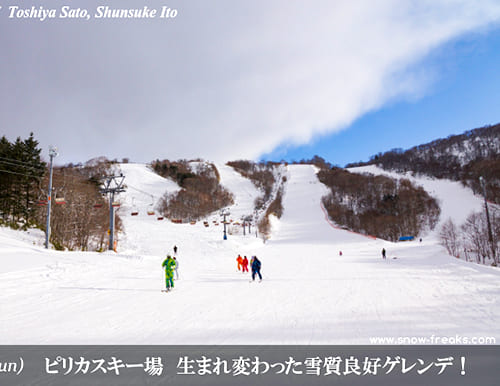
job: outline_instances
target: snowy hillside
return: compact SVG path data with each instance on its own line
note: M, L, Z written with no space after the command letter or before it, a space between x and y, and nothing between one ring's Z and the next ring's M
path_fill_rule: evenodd
M317 180L314 167L307 165L288 166L284 200L284 214L281 220L273 220L273 236L265 243L253 233L244 235L235 231L224 241L218 213L209 218L209 228L201 224L175 224L148 214L164 192L178 189L177 185L154 174L145 165L127 164L121 166L128 192L120 195L124 233L118 236L118 252L95 253L46 251L42 247L43 234L33 231L29 234L0 228L0 313L1 344L354 344L369 344L372 337L478 337L493 336L500 342L500 270L468 263L449 257L433 237L424 238L423 242L393 243L372 239L333 227L326 219L319 200L326 190ZM442 200L444 215L461 219L481 203L460 186L421 180L421 184ZM221 183L235 195L235 205L230 209L233 222L252 212L253 201L259 193L250 182L226 166L217 165L221 176ZM179 279L173 292L163 294L164 278L160 263L176 244L179 248ZM237 254L259 257L262 262L263 282L250 282L249 274L236 271ZM388 260L381 259L381 248L387 249Z
M373 165L365 166L347 169L351 172L356 173L368 173L376 175L384 175L398 179L403 177L410 180L414 184L422 186L429 194L438 200L441 210L440 220L431 236L435 238L443 222L451 217L456 223L460 224L464 223L468 215L474 212L481 212L483 209L483 201L481 197L474 195L471 189L465 187L459 182L423 176L417 178L408 173L404 175L388 171Z

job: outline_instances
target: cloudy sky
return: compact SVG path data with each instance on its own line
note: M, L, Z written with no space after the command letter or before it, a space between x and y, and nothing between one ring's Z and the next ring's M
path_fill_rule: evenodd
M415 1L393 0L296 0L208 0L172 1L106 0L38 1L12 0L0 8L0 134L12 139L34 132L46 155L49 144L59 147L59 163L85 161L96 156L146 162L159 158L204 158L209 160L258 159L298 159L318 154L337 164L355 161L394 147L407 147L486 124L500 122L499 99L500 1L429 0ZM178 10L176 19L97 19L93 17L97 7L104 5L114 8L142 8L146 2L153 10L166 6ZM53 18L45 20L11 17L10 5L59 10L65 4L86 9L92 17L87 20Z

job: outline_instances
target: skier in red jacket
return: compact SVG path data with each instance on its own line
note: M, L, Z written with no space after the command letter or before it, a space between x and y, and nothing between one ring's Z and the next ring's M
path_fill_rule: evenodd
M248 267L248 260L246 256L245 255L242 262L243 272L249 272Z

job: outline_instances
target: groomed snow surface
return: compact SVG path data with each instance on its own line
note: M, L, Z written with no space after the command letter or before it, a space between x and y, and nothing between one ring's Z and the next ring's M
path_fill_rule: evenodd
M227 240L223 240L222 224L217 226L212 222L221 218L216 214L208 218L210 226L172 223L147 214L165 191L175 191L179 186L152 173L145 165L127 164L122 167L128 189L120 198L123 204L119 211L126 231L118 236L118 253L64 252L43 249L43 235L40 231L21 232L0 228L0 344L370 344L373 337L494 337L500 343L500 270L465 262L448 256L433 234L425 235L422 242L393 243L372 239L333 227L326 220L319 200L326 190L317 180L314 167L306 165L289 166L284 201L285 212L281 220L273 219L273 236L265 243L253 233L245 235L232 228ZM480 209L480 199L471 195L469 191L451 182L422 180L423 186L441 199L445 215L462 221L470 211ZM236 203L231 209L231 220L236 221L243 215L252 213L253 201L258 193L251 183L226 166L218 165L222 184L235 194ZM171 293L160 292L164 286L164 274L160 264L175 244L179 247L179 279ZM260 257L264 281L250 282L250 275L236 271L237 254ZM387 260L381 258L381 248L387 249ZM130 216L131 211L139 211L137 216ZM369 172L381 172L373 168Z

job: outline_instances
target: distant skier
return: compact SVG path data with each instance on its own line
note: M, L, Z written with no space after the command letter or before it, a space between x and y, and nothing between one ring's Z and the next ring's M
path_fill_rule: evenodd
M262 280L262 276L260 272L261 267L261 263L259 259L255 256L253 256L252 259L251 267L252 271L252 280L255 280L256 273L259 277L261 282Z
M386 259L386 251L384 247L382 250L382 255L383 259Z
M243 259L240 254L239 256L238 254L237 260L236 258L237 263L237 267L238 271L240 271L242 267Z
M339 252L339 256L342 256L343 254L341 250Z
M176 245L174 245L173 249L175 257L177 255L177 251L178 249Z
M167 258L163 261L162 266L165 270L166 290L168 291L172 288L174 288L174 282L173 278L174 274L174 271L176 264L175 260L169 255L167 255Z
M242 269L243 267L242 271L245 272L249 272L248 267L249 262L246 256L245 255L242 261Z
M179 264L179 263L175 256L174 255L173 259L175 263L175 267L174 269L175 275L175 279L178 280L179 278L178 270Z

